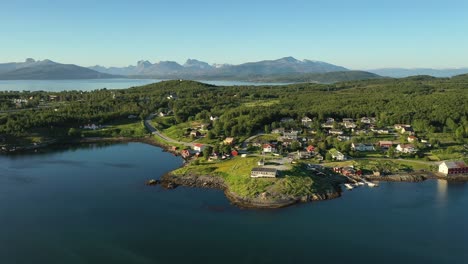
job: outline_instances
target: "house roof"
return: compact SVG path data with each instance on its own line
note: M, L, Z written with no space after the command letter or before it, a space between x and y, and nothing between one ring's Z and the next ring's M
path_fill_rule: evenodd
M255 168L254 169L253 167L252 172L256 171L259 172L269 172L276 173L277 171L277 169L273 168L257 167Z
M194 146L195 147L203 147L204 145L199 143L195 143Z
M276 147L272 144L265 144L264 143L263 148L273 147L272 148Z
M353 146L373 146L373 144L369 143L352 143Z
M379 141L378 143L381 145L393 145L393 142L391 141Z
M445 164L447 167L447 168L451 169L460 168L466 168L467 166L464 161L446 161L441 164Z
M407 148L414 148L414 145L412 144L399 144L399 145L402 149Z

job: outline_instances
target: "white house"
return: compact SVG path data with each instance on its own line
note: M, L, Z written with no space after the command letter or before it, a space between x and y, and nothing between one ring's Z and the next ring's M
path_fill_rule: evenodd
M272 153L276 152L276 149L274 145L270 144L264 144L263 147L263 152L268 153Z
M269 168L261 167L259 168L253 168L251 171L251 177L254 178L259 178L263 177L274 178L276 177L278 173L277 169L273 168Z
M88 125L84 125L83 128L83 129L92 130L96 130L102 127L100 125L90 124L86 124Z
M358 126L353 122L344 122L343 124L345 128L350 129L356 128Z
M198 152L202 152L205 148L205 145L197 143L193 145L193 147L194 151Z
M417 152L417 149L413 146L415 145L409 144L398 144L397 148L396 146L396 150L397 152L406 153L413 153Z
M330 149L329 151L331 155L334 160L341 161L346 160L346 159L345 155L338 151L339 150L334 149Z
M288 139L292 139L297 140L299 131L292 130L290 131L286 131L283 133L283 137Z
M168 100L173 100L178 99L177 95L175 94L171 94L168 96L167 97Z
M329 134L334 135L342 135L344 132L342 130L336 129L331 129L330 131L329 129Z
M372 117L362 117L360 121L362 122L360 123L369 124L374 123L376 122L376 118Z
M362 143L352 143L351 148L352 150L359 151L374 151L375 149L373 145L372 144Z
M301 121L303 126L307 126L310 125L310 124L312 121L313 120L306 116L304 117L303 117Z

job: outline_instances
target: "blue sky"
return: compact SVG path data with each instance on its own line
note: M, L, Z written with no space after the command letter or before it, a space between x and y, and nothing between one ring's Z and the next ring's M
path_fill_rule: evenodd
M290 0L286 1L240 0L232 1L196 0L141 1L65 0L18 0L12 1L0 0L0 62L21 61L28 57L82 65L126 66L144 58L151 61L172 60L182 63L188 58L194 58L213 63L238 63L291 56L301 59L321 60L354 69L365 69L385 67L422 67L447 68L468 66L468 0L425 1L397 0L392 1L364 0L349 1L341 0Z

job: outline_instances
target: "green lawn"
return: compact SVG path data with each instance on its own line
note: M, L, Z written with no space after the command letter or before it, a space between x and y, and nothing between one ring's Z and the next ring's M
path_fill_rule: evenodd
M133 120L127 119L129 120L121 120L105 125L105 127L101 129L95 130L86 130L82 129L81 134L85 137L114 137L118 136L139 138L145 136L149 133L145 128L141 120Z
M281 103L279 99L275 99L273 100L261 100L249 102L244 103L243 106L248 107L266 107Z
M309 195L318 190L322 191L333 187L328 180L321 179L303 168L301 164L296 165L290 170L281 172L280 177L274 178L251 178L250 175L252 168L257 167L257 163L261 157L236 157L227 161L211 162L201 162L200 165L191 165L175 170L173 173L181 176L188 172L193 172L200 175L210 175L214 177L223 177L230 190L239 195L252 198L262 193L267 192L274 197L279 197L282 195L292 195L296 196Z
M185 122L180 124L174 125L162 130L161 132L165 134L167 137L183 142L191 142L194 140L187 134L189 134L188 129L192 129L200 125L201 123L202 122L193 121Z

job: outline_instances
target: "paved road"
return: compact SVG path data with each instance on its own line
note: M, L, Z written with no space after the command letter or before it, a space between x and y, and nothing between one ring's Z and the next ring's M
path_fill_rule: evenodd
M147 117L144 121L144 124L147 129L151 132L151 134L155 135L170 143L181 144L185 146L191 147L195 144L191 143L183 142L170 138L165 135L161 133L151 124L151 120L152 120L154 116L152 113L151 115Z
M246 139L242 144L242 148L245 149L246 149L249 142L255 138L266 134L264 133L259 133Z

